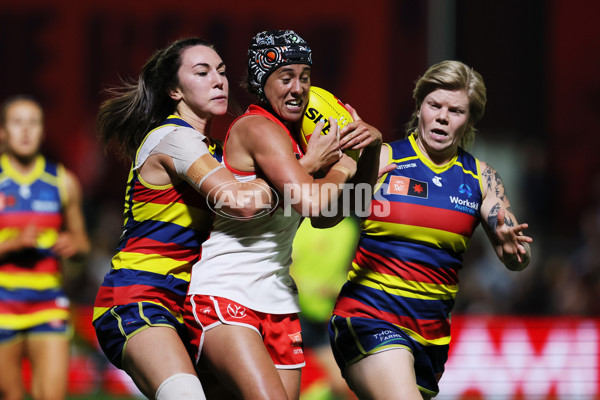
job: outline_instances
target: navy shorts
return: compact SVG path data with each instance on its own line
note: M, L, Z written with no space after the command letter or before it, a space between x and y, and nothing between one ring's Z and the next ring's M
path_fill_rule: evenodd
M433 397L439 392L438 381L444 370L444 365L447 360L448 345L436 346L424 346L414 340L409 336L398 326L382 320L358 317L345 318L334 315L331 319L329 325L329 332L332 349L337 363L343 375L345 375L346 367L370 355L390 349L403 348L411 351L415 360L415 369L417 384L422 392L428 396Z
M177 331L184 344L189 343L187 331L183 323L179 322L166 308L157 304L148 302L138 302L125 305L114 306L93 322L97 337L102 350L110 361L114 365L118 368L122 369L124 350L127 344L128 340L136 334L150 327L155 327L160 326L173 328Z
M37 325L29 328L16 330L10 329L0 329L0 344L7 343L20 340L26 337L29 339L37 337L57 336L64 337L67 339L71 338L73 334L73 330L71 324L65 320L58 320Z

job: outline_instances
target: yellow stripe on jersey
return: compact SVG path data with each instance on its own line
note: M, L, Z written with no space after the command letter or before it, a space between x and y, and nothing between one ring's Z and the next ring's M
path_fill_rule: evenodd
M54 229L45 229L38 234L36 244L37 248L42 249L50 249L56 242L58 238L58 232ZM6 242L14 239L18 237L23 229L10 227L8 228L0 229L0 243Z
M170 274L176 278L187 281L189 282L191 273L190 274L189 268L180 268L189 265L189 262L185 261L177 260L157 254L146 254L121 251L112 258L112 267L115 269L126 269L147 271L164 275ZM152 270L148 269L150 265L152 265ZM175 272L177 269L181 269L181 271Z
M455 252L464 252L468 247L471 239L462 235L446 231L430 228L379 221L366 220L363 224L363 230L371 236L377 236L400 237L413 242L420 242L440 248L444 248L449 249Z
M43 249L49 249L53 247L56 243L59 235L58 231L54 229L48 229L41 231L37 238L36 244L38 248Z
M0 272L0 282L2 282L2 287L9 289L25 289L42 290L53 289L61 287L61 283L60 274L44 273L30 273L28 272L24 273L16 272L4 273Z
M172 185L174 184L170 183L162 185L157 185L146 182L142 177L140 173L139 172L137 177L140 182L144 187L156 190L165 190L170 188L174 186Z
M33 184L36 180L40 179L40 176L44 174L45 165L46 165L44 157L40 155L37 156L35 160L33 169L28 173L24 175L17 171L12 165L8 159L8 155L5 153L0 155L0 161L4 174L11 179L16 183L20 185L29 185Z
M60 200L64 209L68 204L69 200L66 185L66 170L62 164L57 164L57 177L56 186L58 187Z
M382 290L393 295L417 299L428 300L450 300L454 299L458 290L458 285L448 285L420 282L408 280L392 275L378 273L368 269L362 269L357 264L352 263L353 270L349 271L348 276L349 281L378 290Z
M8 228L0 229L0 243L17 238L20 234L21 230L22 229L16 228L6 227Z
M27 329L28 328L57 320L69 320L69 311L64 309L50 309L23 315L7 314L0 315L0 328L6 329L17 330Z
M206 211L181 203L158 204L146 202L133 202L132 212L135 220L139 221L148 220L152 220L174 222L176 221L177 225L186 227L191 226L194 221L200 220L206 213ZM160 219L155 218L160 215Z
M470 175L474 178L479 180L479 176L475 173L472 171L465 169L461 162L457 161L456 160L455 165L460 166L464 174ZM479 163L476 164L479 165ZM478 168L479 170L479 167ZM478 171L477 172L478 174Z

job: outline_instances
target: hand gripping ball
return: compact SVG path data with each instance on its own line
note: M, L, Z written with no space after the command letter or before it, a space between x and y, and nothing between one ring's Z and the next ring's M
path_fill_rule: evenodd
M353 121L351 114L344 106L342 102L331 93L326 90L319 87L311 86L307 108L302 121L301 130L301 141L300 145L305 152L307 145L318 121L324 118L325 124L320 134L327 135L330 129L329 116L337 119L338 125L340 130L346 125ZM360 155L360 150L353 150L349 149L344 152L357 161Z

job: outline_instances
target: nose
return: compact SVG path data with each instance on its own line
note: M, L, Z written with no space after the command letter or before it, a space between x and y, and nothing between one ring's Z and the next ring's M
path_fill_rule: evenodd
M445 125L448 124L448 110L444 107L440 108L440 109L436 118L436 121L440 123Z
M299 79L293 79L292 83L291 84L291 91L294 93L298 93L302 92L302 85Z
M214 82L215 87L223 87L224 83L228 79L224 76L217 72L217 73L214 74L213 82Z

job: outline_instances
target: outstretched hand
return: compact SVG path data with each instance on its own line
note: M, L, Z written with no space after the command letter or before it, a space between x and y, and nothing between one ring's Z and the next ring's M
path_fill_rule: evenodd
M505 209L499 209L497 216L497 224L495 232L497 239L502 250L502 259L504 264L511 270L522 270L529 264L529 245L533 240L532 238L523 234L523 231L528 228L528 224L524 223L514 226L507 225L505 222Z

